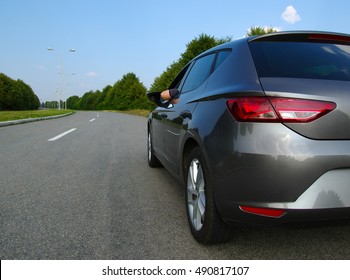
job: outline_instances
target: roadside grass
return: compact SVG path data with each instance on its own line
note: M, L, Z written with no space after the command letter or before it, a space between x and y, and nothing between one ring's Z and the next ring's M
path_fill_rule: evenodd
M37 118L51 116L61 115L74 112L76 111L72 110L59 110L50 109L46 110L37 110L15 111L0 111L0 122L16 120L32 118ZM150 114L150 110L136 109L133 110L122 111L114 110L102 110L105 112L123 113L128 114L136 115L146 117Z
M109 112L122 113L136 115L146 117L150 114L150 110L138 109L135 109L131 110L122 111L116 110L102 110L105 112Z
M27 110L23 111L0 111L0 120L1 122L6 121L18 120L22 119L35 118L45 117L50 116L61 115L69 113L74 112L73 110Z

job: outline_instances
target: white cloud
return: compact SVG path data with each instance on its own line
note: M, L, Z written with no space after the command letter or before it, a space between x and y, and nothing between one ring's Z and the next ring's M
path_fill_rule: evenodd
M297 11L294 7L290 5L291 6L287 6L285 10L281 15L282 19L288 23L293 24L301 20L301 18Z
M93 77L97 76L97 73L92 71L87 73L86 72L86 76Z

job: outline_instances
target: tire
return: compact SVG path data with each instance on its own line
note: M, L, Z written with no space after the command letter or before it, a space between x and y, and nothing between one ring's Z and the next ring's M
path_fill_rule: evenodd
M148 165L153 168L157 167L161 167L162 166L160 162L157 157L156 157L154 153L152 141L152 136L151 131L152 130L148 129L147 147L148 153Z
M195 239L200 243L220 243L228 241L232 236L232 228L221 219L218 213L215 203L213 187L213 183L211 178L205 161L202 153L199 147L196 147L186 156L184 164L186 180L186 192L185 190L186 208L187 216L191 232Z

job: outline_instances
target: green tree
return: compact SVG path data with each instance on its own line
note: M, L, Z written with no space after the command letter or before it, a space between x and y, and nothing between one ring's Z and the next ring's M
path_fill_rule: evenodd
M0 73L0 109L3 110L7 109L8 110L12 105L11 94L12 90L14 87L14 81L4 74L2 73Z
M10 78L4 74L0 72L0 110L25 110L38 109L40 105L39 99L34 93L31 87L25 83L21 80L16 81Z
M170 84L174 79L180 70L188 63L194 58L203 52L211 48L224 43L231 41L231 38L229 37L218 39L212 36L204 34L200 34L198 37L189 42L186 46L186 51L180 55L180 57L177 61L170 64L167 68L160 76L156 77L153 83L150 88L150 91L161 91L169 87Z
M122 79L115 83L115 85L109 90L110 96L114 97L111 101L112 108L118 110L143 109L149 102L146 97L146 93L147 89L140 81L138 77L133 73L126 73L122 78Z
M58 108L58 101L46 101L45 104L45 108L51 109L55 109Z
M21 80L17 80L15 83L15 90L17 98L18 98L16 102L16 109L19 110L27 110L38 109L40 105L40 102L38 98L34 93L31 87L25 83Z
M270 33L278 32L278 29L270 26L266 27L265 27L256 26L252 27L248 30L246 35L247 37L252 36L262 35Z
M104 109L113 109L113 105L116 93L115 89L114 91L114 86L108 86L104 88L103 92L105 95L103 103L99 106L102 107Z
M80 106L79 110L80 109L85 110L95 110L96 102L96 101L98 97L98 91L94 92L95 91L88 91L90 92L86 92L78 103Z
M112 88L112 86L111 85L107 85L102 91L98 98L97 102L96 109L99 110L107 109L106 102L106 100L108 93Z
M68 108L84 110L97 110L110 109L119 110L142 109L150 109L154 107L153 103L148 100L146 96L146 89L137 76L133 73L127 73L118 81L112 86L108 85L101 91L91 91L87 92L80 98L76 96L69 97L67 101Z
M80 99L80 97L75 95L70 97L69 97L66 102L67 102L67 108L70 109L79 109L78 107L78 103Z

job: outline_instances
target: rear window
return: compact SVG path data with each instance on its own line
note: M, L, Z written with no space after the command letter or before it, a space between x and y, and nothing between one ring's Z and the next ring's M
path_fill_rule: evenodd
M297 78L318 79L333 80L350 81L350 46L345 44L318 43L314 42L251 42L250 46L259 77L282 77Z

